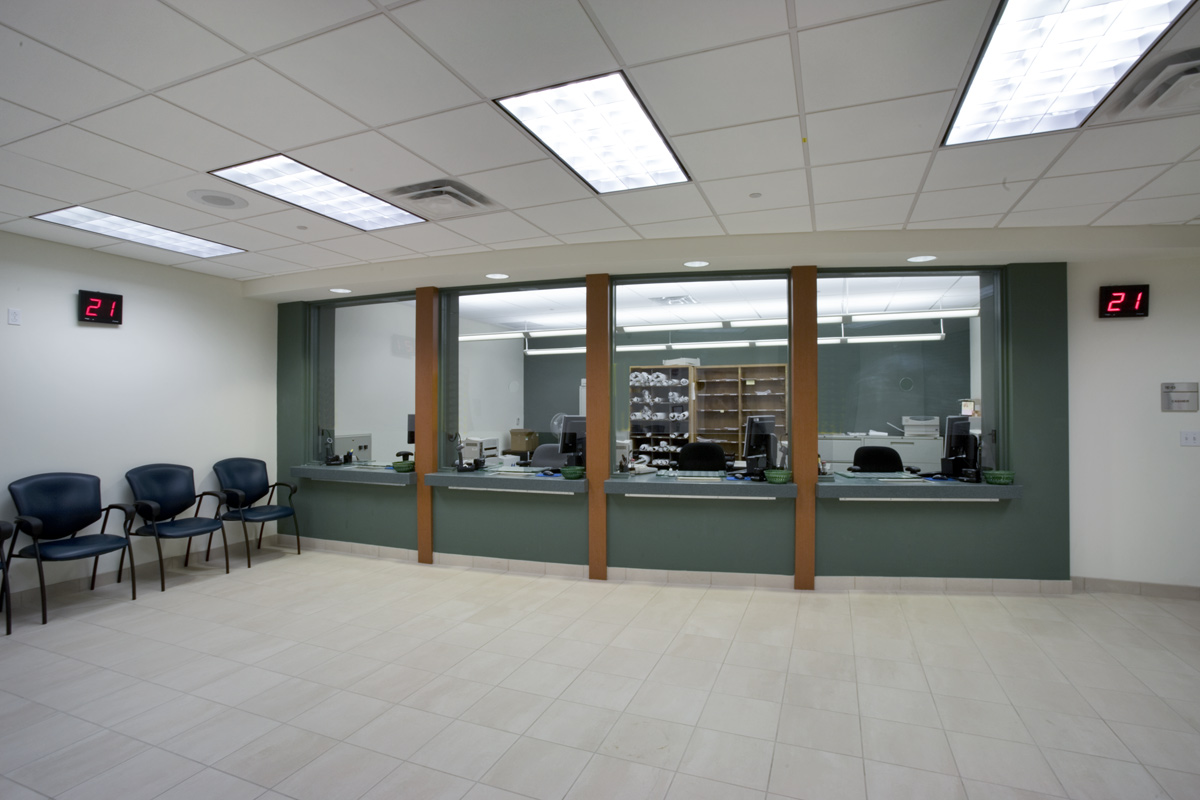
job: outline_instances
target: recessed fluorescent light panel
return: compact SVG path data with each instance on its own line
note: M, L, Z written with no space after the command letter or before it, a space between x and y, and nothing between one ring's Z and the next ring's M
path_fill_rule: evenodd
M602 193L686 182L690 180L621 72L497 100L499 104L597 192Z
M211 174L365 231L377 230L426 221L398 207L363 192L283 155L276 155L241 165L213 171Z
M65 209L35 216L38 219L193 256L200 258L208 258L244 252L240 249L149 225L80 206Z
M787 318L775 318L771 319L757 319L735 320L729 322L730 328L757 327L767 327L786 326L788 322Z
M704 322L663 324L629 325L622 326L622 331L626 333L651 332L694 330L718 328L723 327L723 323L718 321L712 322Z
M463 334L458 337L460 342L477 341L484 341L510 339L525 339L525 334L521 331L509 331L502 332L471 334Z
M1012 0L1006 3L978 63L945 143L950 145L1077 128L1187 6L1189 0Z
M979 309L954 309L950 310L937 310L909 312L858 314L851 316L851 322L873 322L930 319L941 319L973 317L979 316Z
M618 352L631 352L646 351L667 350L669 345L664 343L664 344L621 345L616 346L615 349Z
M567 354L579 354L586 353L586 347L566 347L562 348L553 348L529 349L525 351L525 355L544 355Z
M528 336L532 338L585 335L587 331L586 328L572 328L568 329L544 329L528 331Z

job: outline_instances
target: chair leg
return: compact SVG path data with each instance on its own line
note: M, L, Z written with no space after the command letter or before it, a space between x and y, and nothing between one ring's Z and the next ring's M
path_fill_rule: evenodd
M122 583L123 569L125 558L126 553L124 547L121 552L119 563L118 576L117 583Z
M257 549L261 549L261 544L265 527L265 521L260 524L260 529L257 540Z
M249 543L248 530L244 518L241 522L246 550L247 568L251 568L251 549Z
M185 553L185 559L184 566L187 567L189 563L190 553L190 549L192 537L188 537L187 542Z
M0 561L0 570L2 570L2 579L0 579L0 603L3 603L6 615L6 635L11 635L12 629L12 613L11 609L12 605L8 576L7 561Z
M47 611L47 604L46 589L42 561L38 549L35 544L35 550L38 572L42 613L42 624L46 625L48 620Z
M165 569L160 540L158 536L155 536L155 541L157 550L160 569L160 573L161 591L165 592Z
M210 532L206 548L205 557L206 563L209 559L211 550L211 546L214 533Z
M98 566L99 555L97 555L94 559L92 575L91 579L90 590L94 592Z
M298 516L293 512L292 518L295 532L297 549L298 556L301 552L300 547L300 534L298 522Z
M131 586L131 599L136 601L136 581L134 561L133 558L131 542L127 541L125 550L127 550L129 555ZM123 550L122 559L124 556L124 552Z
M223 524L222 525L221 530L225 560L226 572L229 575L230 569L227 536Z

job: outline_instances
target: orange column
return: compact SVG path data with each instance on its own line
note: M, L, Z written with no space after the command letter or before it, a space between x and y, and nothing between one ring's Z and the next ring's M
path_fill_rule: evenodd
M791 312L790 372L791 377L789 451L797 492L795 511L795 567L794 588L812 590L815 583L815 495L818 471L818 401L817 388L818 368L817 345L817 270L815 266L796 266L790 272Z
M586 471L588 483L588 510L589 578L599 580L607 579L607 509L604 483L611 472L611 382L612 378L611 347L611 296L609 275L605 274L586 275L586 311L587 315L586 354L586 406L587 432Z
M438 472L438 396L440 351L439 332L439 292L434 286L416 289L416 302L415 417L416 421L415 444L415 466L417 487L418 562L433 564L433 530L432 487L425 485L425 474Z

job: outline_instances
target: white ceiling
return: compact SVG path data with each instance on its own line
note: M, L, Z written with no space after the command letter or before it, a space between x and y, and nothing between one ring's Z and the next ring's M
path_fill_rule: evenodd
M472 284L499 268L519 280L680 268L680 261L703 256L717 268L805 265L862 266L902 263L905 256L931 249L951 264L1200 253L1200 89L1175 88L1162 108L1134 105L1104 113L1082 130L948 148L938 146L994 12L997 0L502 0L306 0L41 0L0 4L0 229L242 281L247 295L276 300L327 298L330 286L346 285L357 293ZM598 196L495 107L496 98L623 68L694 180L687 184ZM395 187L444 177L459 180L497 202L488 214L364 233L207 175L208 171L281 152L383 198ZM247 253L203 260L32 220L32 215L79 204L243 248ZM200 188L244 197L246 208L216 208L187 196ZM1174 51L1200 39L1200 24L1162 43Z

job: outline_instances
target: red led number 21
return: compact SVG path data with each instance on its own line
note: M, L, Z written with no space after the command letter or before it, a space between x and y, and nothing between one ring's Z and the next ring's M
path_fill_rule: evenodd
M98 316L97 311L100 310L103 302L101 298L93 298L89 298L89 304L85 310L85 316L94 317ZM107 316L111 318L114 316L116 303L114 300Z
M1121 310L1121 306L1124 302L1126 298L1126 292L1114 292L1106 311L1110 313L1116 313ZM1143 293L1139 292L1134 303L1133 307L1134 311L1139 309L1143 297Z

